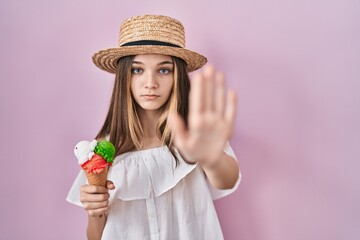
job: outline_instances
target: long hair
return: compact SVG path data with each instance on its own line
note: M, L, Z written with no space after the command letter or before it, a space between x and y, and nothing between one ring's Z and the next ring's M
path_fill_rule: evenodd
M95 139L102 139L109 135L109 141L114 144L116 151L115 156L130 151L138 150L142 148L141 138L143 131L138 115L137 110L136 103L132 96L130 88L131 80L131 68L133 60L135 56L127 56L119 59L116 72L115 81L108 112L103 125ZM173 88L168 100L162 107L163 111L158 121L156 132L163 145L167 145L175 159L177 166L179 162L174 150L174 146L172 142L172 134L167 119L169 112L177 111L184 120L187 127L189 96L190 82L186 64L182 59L176 57L172 57L174 64L174 81Z

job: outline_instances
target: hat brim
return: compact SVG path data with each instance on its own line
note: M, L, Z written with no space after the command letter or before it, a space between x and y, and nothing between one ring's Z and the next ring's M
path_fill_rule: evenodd
M139 46L126 46L122 47L112 48L101 50L94 54L92 58L95 65L101 69L106 71L110 73L116 73L117 63L118 59L125 56L144 54L161 54L173 56L178 57L184 60L187 64L187 70L190 72L198 69L207 63L207 58L197 53L184 48L180 48L168 46L148 45L141 45Z

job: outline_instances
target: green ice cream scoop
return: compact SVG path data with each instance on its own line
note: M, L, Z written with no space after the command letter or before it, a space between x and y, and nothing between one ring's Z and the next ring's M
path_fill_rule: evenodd
M109 163L113 163L113 161L115 153L115 149L114 145L110 142L106 140L103 140L99 142L98 141L97 145L94 150L95 153L101 156Z

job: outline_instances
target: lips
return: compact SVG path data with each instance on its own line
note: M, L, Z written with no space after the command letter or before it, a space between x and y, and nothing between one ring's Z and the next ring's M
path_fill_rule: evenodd
M152 94L145 94L140 96L148 100L152 100L157 98L161 96L160 95Z

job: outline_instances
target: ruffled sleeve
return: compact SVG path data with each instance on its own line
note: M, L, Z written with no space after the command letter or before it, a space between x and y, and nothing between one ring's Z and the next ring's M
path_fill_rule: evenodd
M109 179L113 181L117 189L115 189L114 197L124 201L128 201L149 198L152 193L156 197L157 197L174 187L182 179L194 169L195 169L196 165L190 165L185 162L178 156L179 161L180 161L178 166L176 166L174 157L166 146L162 147L127 153L119 157L110 169Z
M112 181L115 186L114 190L109 191L110 197L110 202L116 199L120 199L123 201L130 201L150 198L152 195L157 197L176 186L177 183L193 170L196 168L197 164L191 165L182 160L181 156L177 154L179 161L179 165L176 166L175 160L169 149L165 146L145 150L141 150L122 154L115 158L113 164L110 168L108 174L108 179ZM70 190L66 199L67 201L76 205L81 206L79 189L81 185L88 184L86 174L81 170L74 182Z
M124 153L116 157L113 164L109 169L108 175L108 179L112 181L115 186L114 190L109 191L111 203L115 199L119 199L123 201L130 201L134 200L147 199L151 197L158 197L174 187L184 178L197 167L197 164L187 164L177 152L179 163L176 167L175 160L169 149L165 146L161 147ZM81 206L80 197L80 186L88 183L85 172L81 169L66 198L67 201L76 205ZM240 182L240 175L238 181L232 189L224 190L220 190L215 188L206 180L211 195L213 200L226 196L236 190ZM223 151L236 159L235 155L230 146L228 144Z
M85 172L82 169L77 176L66 198L67 201L71 203L82 207L83 206L80 200L80 186L81 186L88 183Z
M241 172L233 188L229 189L218 189L212 186L206 177L206 180L211 196L213 200L217 200L218 199L226 196L234 192L238 187L241 181ZM231 147L229 144L230 143L227 143L224 149L224 152L228 155L232 157L237 161L237 160L236 156Z

